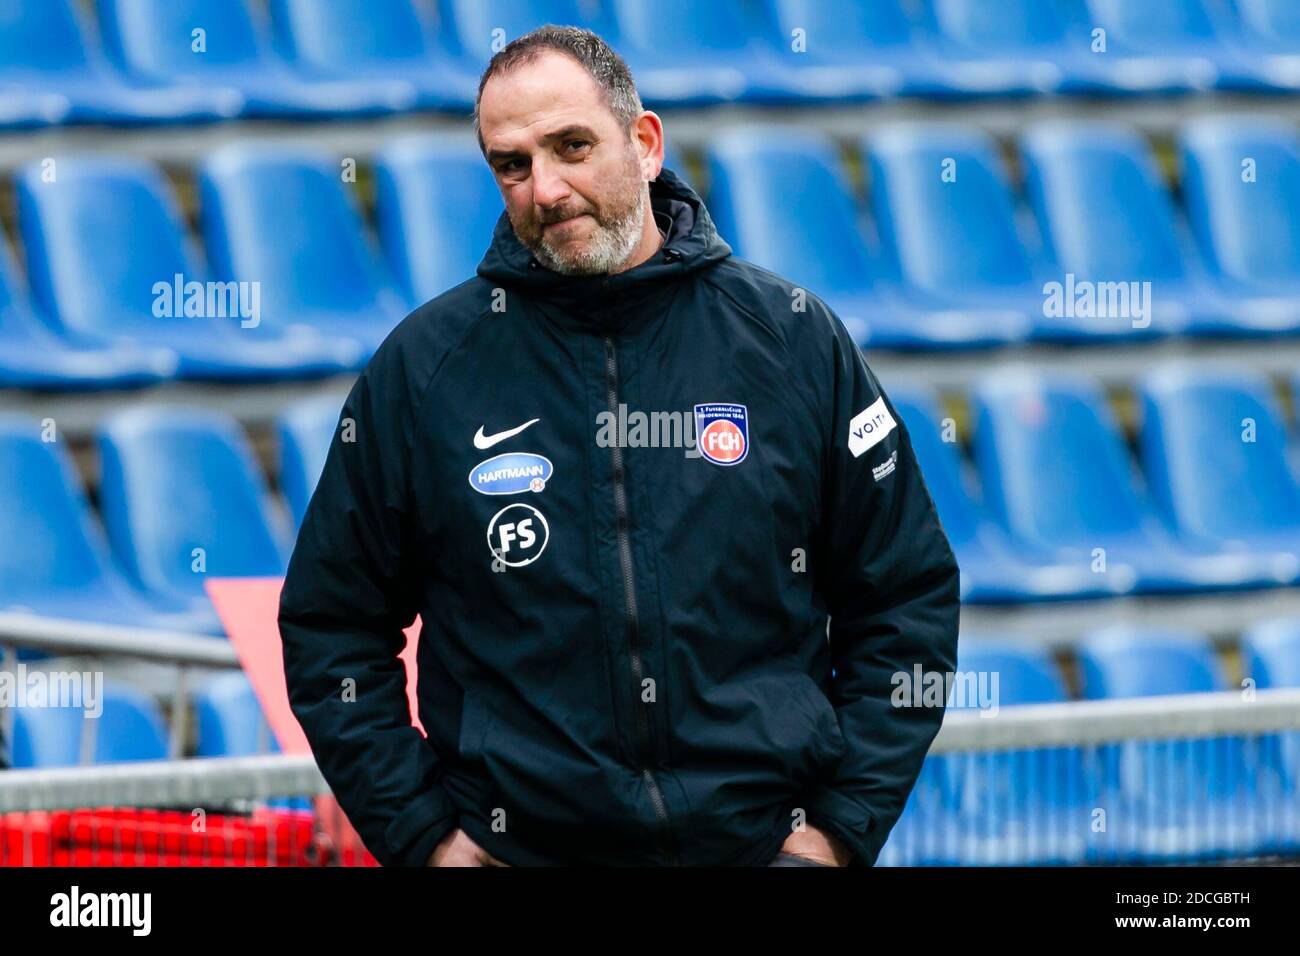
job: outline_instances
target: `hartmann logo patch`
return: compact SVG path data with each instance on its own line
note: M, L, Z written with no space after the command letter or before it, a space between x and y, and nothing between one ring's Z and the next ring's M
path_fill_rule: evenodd
M492 457L476 465L469 474L469 483L475 491L488 495L508 495L527 491L542 492L553 471L552 462L546 457L530 453L507 453Z
M896 423L886 405L882 396L853 418L850 423L848 441L849 449L855 458L860 456L880 442L896 427Z

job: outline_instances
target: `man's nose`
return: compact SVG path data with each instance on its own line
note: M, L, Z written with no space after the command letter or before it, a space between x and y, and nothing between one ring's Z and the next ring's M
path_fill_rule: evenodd
M569 197L571 190L560 169L553 163L544 161L533 165L533 201L540 207L548 211L561 204Z

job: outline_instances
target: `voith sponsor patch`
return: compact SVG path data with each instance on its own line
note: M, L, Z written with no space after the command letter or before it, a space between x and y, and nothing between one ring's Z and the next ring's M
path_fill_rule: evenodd
M716 465L731 466L741 463L747 456L749 450L748 415L746 405L727 403L705 403L694 405L694 413L697 447L702 457Z
M854 417L849 425L848 445L853 457L859 457L884 439L896 426L896 422L886 405L882 396Z

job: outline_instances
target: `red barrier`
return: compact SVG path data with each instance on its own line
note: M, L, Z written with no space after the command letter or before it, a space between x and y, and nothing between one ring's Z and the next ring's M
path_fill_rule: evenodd
M375 866L376 862L355 839L339 829L337 819L324 828L312 812L260 809L246 816L210 813L198 818L190 812L143 809L90 809L71 811L13 813L0 815L0 866L77 866L100 867L129 866Z

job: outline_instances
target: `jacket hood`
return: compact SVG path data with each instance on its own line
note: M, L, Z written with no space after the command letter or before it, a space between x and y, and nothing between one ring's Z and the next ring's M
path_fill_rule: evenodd
M616 301L621 314L671 285L670 281L711 266L731 255L732 249L720 236L701 198L681 177L665 165L658 178L650 183L650 203L654 216L668 237L653 257L634 268L614 275L568 276L545 267L517 238L505 211L497 221L492 242L476 270L480 276L502 286L526 291L529 295L568 311L600 313Z

